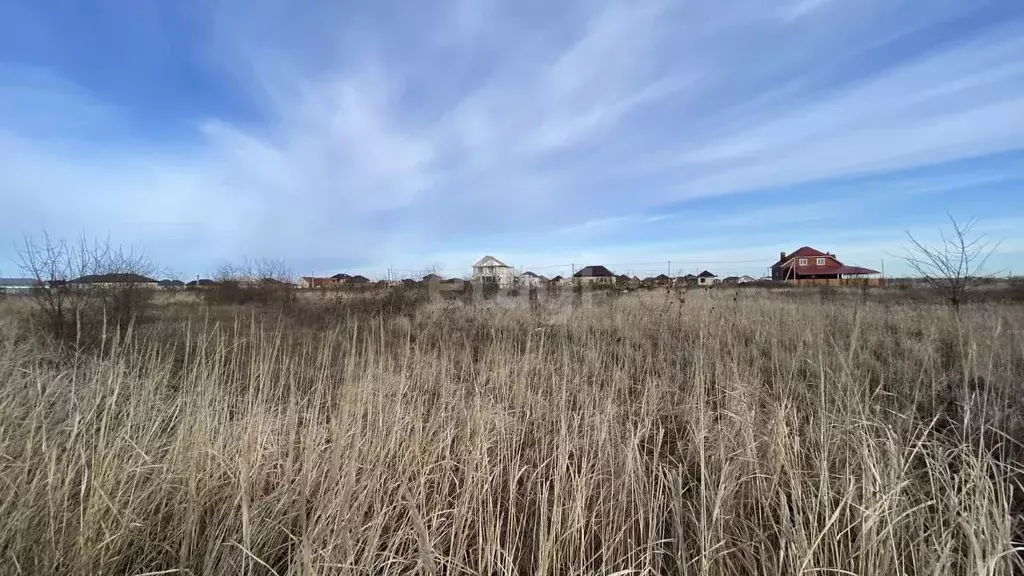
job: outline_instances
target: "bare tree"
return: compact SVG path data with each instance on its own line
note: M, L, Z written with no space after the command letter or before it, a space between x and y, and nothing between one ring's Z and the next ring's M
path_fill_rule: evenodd
M222 264L216 272L215 279L220 282L235 282L246 285L257 285L263 282L272 281L283 283L292 283L293 279L291 270L284 259L262 258L244 258L241 262L233 263L227 262Z
M925 283L931 290L956 309L964 302L969 293L984 280L992 275L984 274L986 262L998 247L1001 241L992 241L973 230L977 222L974 218L961 223L948 214L952 230L940 232L941 243L934 245L924 244L907 231L910 244L902 258L908 265Z
M32 292L38 320L50 334L58 338L65 338L73 334L80 337L83 325L109 320L124 329L139 316L151 295L149 275L154 274L155 266L142 253L130 248L112 245L108 239L87 240L83 235L77 241L55 240L44 232L40 243L27 236L19 250L19 266L23 274L35 280L36 285Z
M203 293L207 299L217 303L228 304L267 303L271 302L286 303L294 300L294 278L291 270L284 260L268 258L246 258L238 263L225 263L220 266L215 275L216 285L214 289Z
M419 278L423 279L428 276L432 276L443 277L442 273L444 269L443 265L437 263L433 263L426 266L421 270L417 273Z

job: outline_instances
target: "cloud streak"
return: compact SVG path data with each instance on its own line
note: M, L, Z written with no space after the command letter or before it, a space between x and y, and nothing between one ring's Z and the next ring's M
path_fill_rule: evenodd
M612 254L614 242L648 246L647 251L703 250L685 232L668 248L673 226L731 228L765 221L764 237L783 238L791 228L867 208L879 194L847 192L840 199L795 198L785 187L821 185L844 178L895 174L887 188L900 197L955 188L954 180L983 189L994 199L1006 193L1000 186L1023 176L1013 162L912 185L903 171L1024 149L1024 10L999 2L980 7L944 0L913 7L872 0L855 4L831 1L743 2L728 6L706 0L684 3L650 0L565 4L451 0L439 10L399 3L356 9L319 1L299 9L271 0L243 4L228 0L210 6L189 31L197 40L179 66L201 66L224 92L204 113L175 114L153 125L159 102L114 100L102 81L43 58L30 58L0 73L0 149L15 168L0 174L0 193L9 207L0 242L45 226L67 235L85 229L159 247L182 269L204 268L221 259L267 254L326 269L484 252L496 244L538 253L551 241L591 242L597 252ZM750 234L734 234L726 243L751 242Z

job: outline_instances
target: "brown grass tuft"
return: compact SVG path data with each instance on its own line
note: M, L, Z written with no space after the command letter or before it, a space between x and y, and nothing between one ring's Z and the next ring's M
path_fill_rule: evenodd
M742 294L690 293L681 301L656 293L608 299L550 300L476 306L457 301L376 304L296 303L304 316L321 309L318 323L246 311L165 314L162 324L110 340L100 353L62 354L31 335L7 303L0 319L0 563L9 574L271 573L284 574L1010 574L1020 570L1024 401L1024 309L1016 305L968 305L957 317L922 303L822 301L813 291L804 299L750 290Z

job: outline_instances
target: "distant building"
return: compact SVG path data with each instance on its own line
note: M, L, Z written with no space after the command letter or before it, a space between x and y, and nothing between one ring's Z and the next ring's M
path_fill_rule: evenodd
M371 281L364 276L358 275L352 276L344 273L340 273L327 277L315 277L307 276L300 279L299 288L336 288L343 285L356 284L365 284Z
M583 285L598 284L614 284L616 281L616 276L604 266L598 265L591 265L583 268L574 274L573 278L575 282Z
M486 284L495 284L501 287L510 287L514 282L515 276L513 268L494 257L489 255L484 257L473 265L473 281Z
M210 279L199 279L197 280L190 281L185 285L186 289L209 288L216 286L217 284L216 282Z
M441 276L432 273L426 275L422 278L422 282L426 283L435 282L440 282L444 280Z
M790 254L780 253L780 259L771 267L773 281L832 280L841 280L879 274L877 270L854 266L848 266L839 261L835 254L820 251L808 246L804 246Z
M43 286L38 280L31 278L0 278L0 294L6 294L23 293L28 292L37 287Z
M340 273L327 277L323 277L305 276L300 278L299 284L299 288L309 289L310 288L337 288L343 285L361 285L371 283L367 277L360 275L351 275Z
M520 286L527 287L539 287L548 282L547 278L530 271L528 271L521 274L517 277L517 282Z
M687 286L696 286L698 283L698 279L696 275L692 274L686 274L688 275L678 277L675 279L675 283L680 285Z
M109 287L130 285L140 287L151 287L155 288L158 284L156 280L136 273L108 273L104 274L93 274L82 276L71 281L71 284L77 285L100 286L105 286Z
M321 277L300 276L299 287L303 289L324 288L338 284L334 279Z
M180 290L185 288L185 284L182 280L177 280L165 279L157 282L157 286L161 289L171 291L176 290Z
M623 274L616 276L616 284L621 287L635 288L641 285L640 278Z
M696 277L698 286L710 286L718 283L718 279L716 275L712 273L707 270L704 270Z
M442 281L443 284L447 285L452 287L452 289L459 290L463 289L466 281L461 278L450 278Z

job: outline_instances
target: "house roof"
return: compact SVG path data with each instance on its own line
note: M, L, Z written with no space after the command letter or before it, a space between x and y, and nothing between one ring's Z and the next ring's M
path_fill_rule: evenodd
M724 278L724 282L728 283L737 281L741 278L739 277L735 276L732 276Z
M537 274L531 271L527 271L520 274L520 277L526 277L535 278L542 281L546 281L547 279L545 276Z
M698 278L713 278L717 277L716 275L708 271L709 270L703 270L698 276Z
M557 282L563 280L563 277L560 275L558 275L550 279L550 281L555 282Z
M809 265L805 266L786 266L787 275L791 273L798 277L801 276L826 275L861 275L880 274L875 270L863 267L842 265L841 266L821 267Z
M698 277L692 274L688 274L680 278L687 280L692 280L697 278Z
M74 283L80 283L84 284L93 283L155 283L155 280L135 273L108 273L106 274L92 274L83 276L71 281Z
M510 267L498 259L490 255L486 255L473 265L473 267L493 266Z
M820 251L808 246L804 246L783 257L771 267L775 268L784 266L788 273L793 272L799 275L826 274L857 275L879 274L876 270L855 266L848 266L839 261L835 254ZM831 259L826 261L827 266L818 266L814 264L800 265L799 261L793 258L823 258Z
M342 280L351 278L352 277L347 274L343 273L339 273L332 276L329 278L336 280Z
M177 280L165 279L157 282L158 285L163 286L184 286L184 282Z
M349 281L353 283L366 283L370 281L367 277L360 275L350 276Z
M604 266L598 265L594 265L590 266L586 266L574 274L574 277L580 278L587 277L614 277L614 274Z
M854 266L848 266L844 265L836 269L831 270L838 274L847 275L861 275L878 274L878 271L866 268Z
M663 281L670 280L670 277L665 274L660 274L652 279L659 281Z
M436 279L438 280L442 280L444 279L440 276L436 274L431 273L423 277L423 281L428 281Z
M835 258L835 256L818 250L808 246L804 246L787 255L776 262L773 266L779 266L795 257L819 257L830 256Z

